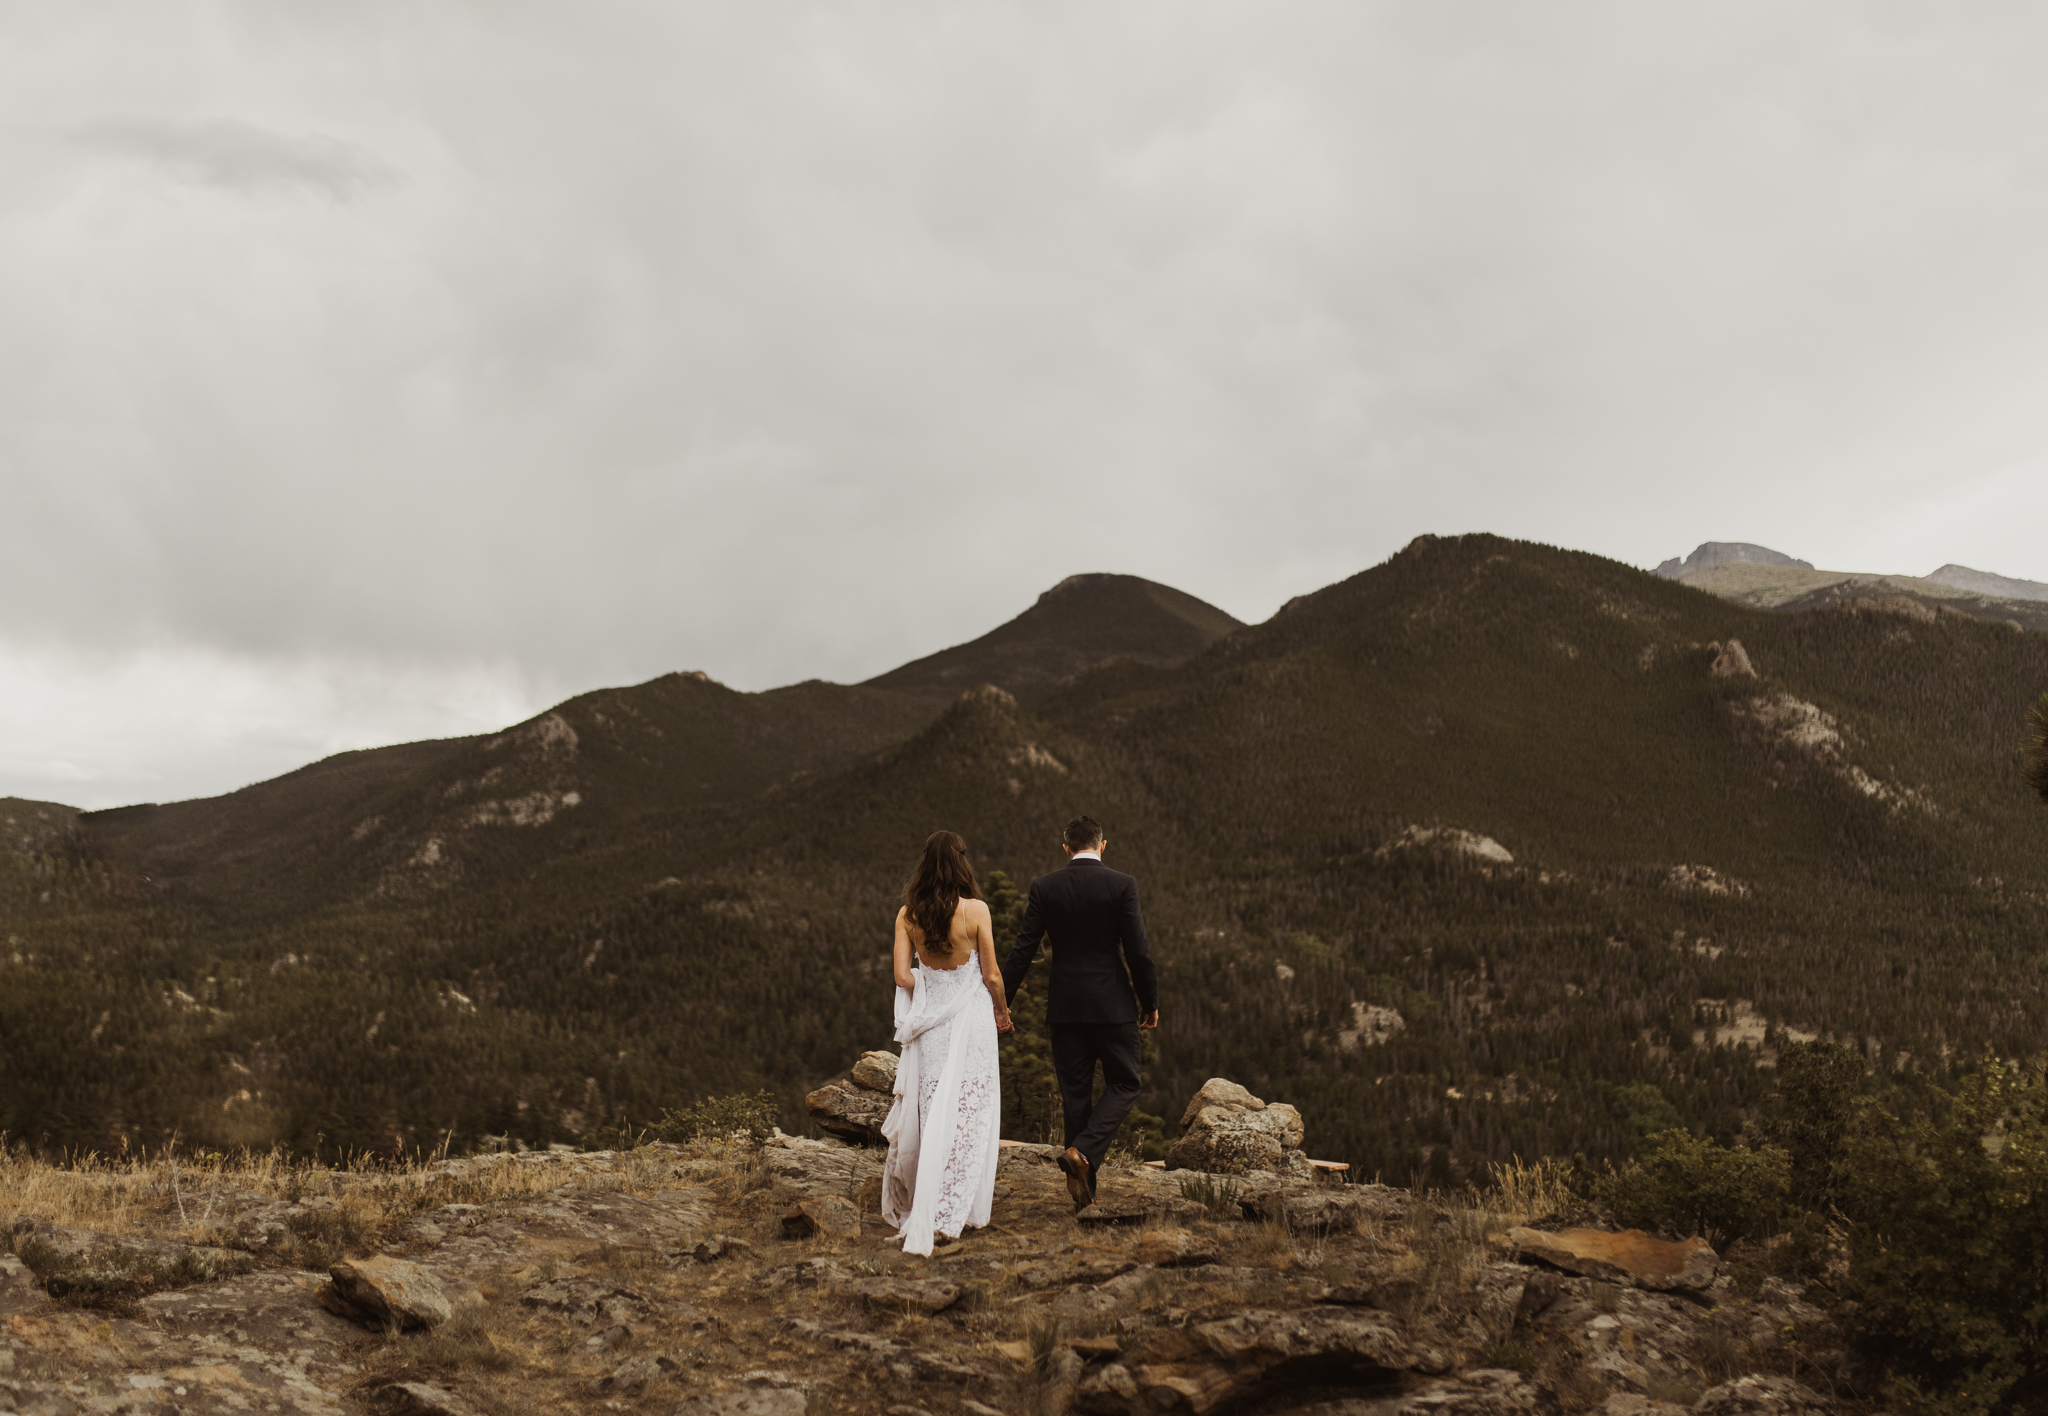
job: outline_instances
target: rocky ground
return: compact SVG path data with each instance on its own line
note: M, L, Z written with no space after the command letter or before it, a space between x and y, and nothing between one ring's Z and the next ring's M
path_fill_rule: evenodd
M1723 1413L1831 1408L1842 1360L1828 1322L1780 1282L1725 1265L1709 1251L1546 1224L1531 1193L1439 1202L1392 1189L1253 1176L1231 1182L1131 1166L1105 1174L1100 1207L1075 1217L1049 1147L1006 1148L990 1226L924 1260L903 1256L876 1215L880 1153L843 1143L777 1136L765 1145L650 1146L626 1154L483 1156L401 1173L146 1171L0 1173L0 1410L24 1413L655 1411L670 1416L795 1416L806 1413L1317 1411L1325 1416L1561 1411L1631 1416L1661 1403Z

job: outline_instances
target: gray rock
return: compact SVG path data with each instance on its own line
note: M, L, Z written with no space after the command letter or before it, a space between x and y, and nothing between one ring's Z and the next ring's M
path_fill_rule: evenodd
M879 1185L884 1152L864 1149L835 1140L814 1140L792 1137L778 1137L762 1147L761 1160L769 1175L805 1195L849 1196L871 1181Z
M471 1416L471 1407L445 1388L425 1382L404 1382L386 1385L378 1390L376 1397L378 1408L395 1416Z
M861 1217L858 1208L850 1201L839 1195L822 1195L805 1199L789 1210L782 1218L782 1231L784 1239L837 1238L860 1233Z
M906 1280L891 1278L875 1278L846 1285L845 1291L873 1307L890 1311L934 1313L942 1311L957 1302L963 1289L958 1285L940 1280Z
M756 1387L713 1396L687 1398L671 1407L671 1416L805 1416L808 1404L805 1394L798 1390L767 1387Z
M1047 1355L1042 1368L1040 1407L1045 1416L1064 1416L1073 1409L1079 1387L1085 1371L1085 1363L1082 1357L1069 1346L1060 1346Z
M36 1289L33 1275L19 1259L10 1254L0 1254L0 1317L26 1311L44 1301L44 1295Z
M886 1145L881 1129L893 1105L894 1096L858 1085L847 1079L834 1079L805 1097L806 1111L820 1127L834 1135L862 1144Z
M663 1379L666 1374L662 1366L654 1358L638 1357L627 1361L599 1382L600 1390L610 1394L637 1394Z
M447 1322L458 1308L481 1303L481 1295L459 1280L441 1280L421 1265L382 1254L364 1259L337 1263L330 1270L332 1288L321 1290L321 1301L344 1316L355 1315L374 1325L394 1324L407 1329L431 1329Z
M867 1090L885 1094L893 1094L899 1058L896 1054L884 1051L865 1052L847 1076L855 1085Z
M1693 1409L1700 1416L1803 1416L1807 1413L1826 1413L1833 1409L1830 1403L1801 1383L1785 1377L1761 1375L1746 1375L1712 1388L1705 1393Z
M1255 1401L1269 1393L1308 1382L1335 1385L1389 1384L1409 1370L1442 1370L1450 1365L1443 1353L1416 1345L1386 1314L1326 1307L1295 1311L1251 1310L1229 1318L1178 1329L1153 1329L1120 1358L1089 1372L1077 1387L1079 1409L1110 1415L1188 1409L1198 1412Z
M648 1299L636 1291L585 1278L558 1278L538 1283L527 1289L519 1301L525 1306L558 1314L580 1323L622 1324L639 1319L648 1312Z
M1278 1172L1289 1165L1288 1152L1300 1150L1304 1134L1299 1112L1283 1103L1268 1104L1227 1079L1211 1078L1189 1103L1182 1117L1183 1134L1167 1152L1166 1169L1195 1169L1214 1174L1243 1174L1250 1171ZM1305 1158L1297 1158L1292 1169L1306 1177L1310 1172Z

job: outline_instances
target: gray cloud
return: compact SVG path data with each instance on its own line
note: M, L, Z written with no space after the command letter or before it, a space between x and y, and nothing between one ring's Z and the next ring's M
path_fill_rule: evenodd
M2048 92L2032 74L2048 11L1858 3L1010 6L414 6L225 4L10 7L0 18L0 445L0 644L403 666L488 662L571 686L699 667L740 686L866 675L989 628L1069 572L1123 569L1176 584L1247 618L1384 557L1420 531L1499 530L1652 564L1706 539L1760 541L1827 566L1924 572L1949 560L2046 580L2048 294ZM249 193L299 191L356 200L249 201ZM140 182L115 151L182 178Z
M344 201L366 188L394 181L394 169L371 153L339 139L317 134L291 136L236 119L185 121L110 116L82 125L76 135L84 146L131 157L161 167L184 180L243 193L280 188L315 191Z

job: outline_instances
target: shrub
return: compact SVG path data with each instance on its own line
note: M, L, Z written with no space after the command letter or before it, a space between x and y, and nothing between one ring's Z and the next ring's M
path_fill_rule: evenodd
M739 1141L760 1145L777 1130L779 1107L771 1092L764 1090L754 1094L736 1094L710 1099L690 1108L664 1111L661 1120L648 1129L647 1140L674 1143L703 1139Z
M1790 1157L1779 1147L1729 1149L1676 1128L1651 1137L1652 1154L1599 1178L1593 1185L1594 1200L1628 1225L1704 1236L1717 1249L1736 1237L1758 1237L1776 1231L1790 1191Z
M1966 1416L1992 1411L2022 1381L2048 1376L2048 1080L1989 1057L1980 1071L1964 1079L1939 1116L1916 1114L1901 1120L1873 1102L1864 1104L1849 1131L1837 1177L1840 1210L1847 1219L1848 1274L1841 1287L1847 1325L1855 1343L1888 1373L1894 1405Z
M696 1140L723 1140L759 1145L777 1130L780 1112L772 1093L765 1090L752 1094L735 1094L707 1100L689 1108L664 1110L660 1119L637 1130L628 1126L596 1128L579 1138L585 1150L629 1150L651 1143L680 1143Z

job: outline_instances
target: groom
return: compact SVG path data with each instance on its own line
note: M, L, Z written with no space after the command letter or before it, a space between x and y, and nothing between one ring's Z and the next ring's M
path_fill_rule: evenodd
M1092 1203L1099 1170L1112 1140L1141 1090L1139 1028L1156 1028L1159 1018L1156 975L1133 878L1102 864L1107 843L1098 822L1084 814L1067 823L1061 845L1069 864L1032 882L1022 926L1003 972L1007 999L1013 999L1048 932L1053 944L1047 1011L1052 1058L1063 1099L1066 1147L1058 1162L1077 1211ZM1100 1062L1106 1086L1099 1103L1093 1099L1094 1074Z

